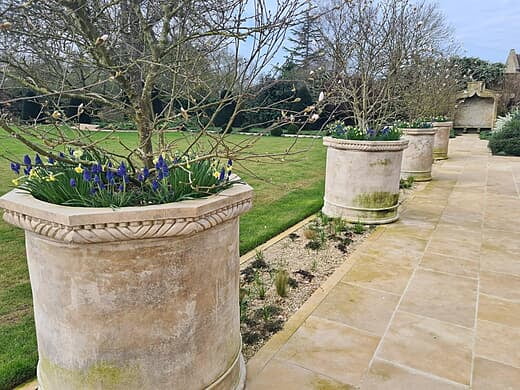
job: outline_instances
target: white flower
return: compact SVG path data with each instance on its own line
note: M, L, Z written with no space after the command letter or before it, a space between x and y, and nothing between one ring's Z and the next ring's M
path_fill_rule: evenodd
M313 122L317 121L319 119L319 115L315 113L316 114L314 114L310 117L310 121Z
M295 120L295 118L293 114L291 114L289 118L290 120L290 122L294 122Z
M423 25L423 21L419 21L417 24L418 27L421 27Z
M108 39L109 38L108 34L103 34L103 35L97 38L94 45L99 46L105 43Z
M51 115L53 119L57 119L61 118L61 113L59 111L55 110Z
M82 157L83 155L83 150L81 149L76 149L75 151L74 149L73 156L77 159L78 159Z
M324 92L322 91L321 91L318 98L318 102L320 102L324 100L325 96Z
M314 73L314 71L312 70L308 73L311 75L315 74Z

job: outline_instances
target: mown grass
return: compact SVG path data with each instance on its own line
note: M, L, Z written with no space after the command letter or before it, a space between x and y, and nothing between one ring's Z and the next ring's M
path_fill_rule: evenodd
M319 210L322 204L325 163L325 149L321 144L321 140L301 139L295 148L306 152L288 158L284 161L268 162L248 161L243 163L244 167L236 166L236 172L255 189L254 208L240 219L240 252L243 254L294 224ZM32 299L25 254L23 232L8 225L2 221L0 225L0 390L9 389L35 376L36 372L37 352L32 306ZM279 137L261 137L252 149L256 154L282 152L294 143L294 139ZM26 148L10 138L0 137L0 153L21 156L27 152ZM14 174L9 170L8 163L0 163L0 194L7 192ZM118 137L127 142L132 143L136 133L120 133ZM238 143L247 141L249 136L231 135L230 141ZM112 141L115 148L117 143Z

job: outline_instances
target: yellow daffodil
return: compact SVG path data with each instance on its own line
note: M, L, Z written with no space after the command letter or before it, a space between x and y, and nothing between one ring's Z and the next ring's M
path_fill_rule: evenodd
M13 179L12 181L13 185L18 186L19 184L19 179Z
M32 169L29 174L29 177L32 178L37 178L39 177L35 169Z
M213 176L218 179L220 175L220 172L216 171L213 173Z
M74 167L74 171L79 174L82 174L84 170L83 169L81 166L81 164L79 164L75 169Z
M56 180L55 176L51 173L46 179L47 182L52 182L56 181Z

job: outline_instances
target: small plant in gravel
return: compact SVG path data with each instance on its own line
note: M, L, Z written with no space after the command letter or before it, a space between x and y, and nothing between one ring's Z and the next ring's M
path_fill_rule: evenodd
M264 253L261 251L256 251L255 255L255 259L251 264L252 267L256 269L266 269L268 268L268 264L266 263Z
M330 221L331 234L336 235L336 236L348 230L348 228L347 224L343 219L339 218L335 218Z
M403 189L408 189L412 188L413 185L415 180L413 176L411 176L406 179L400 179L400 188Z
M318 236L317 231L311 228L307 228L303 233L305 238L309 240L315 240L317 237Z
M361 234L365 233L366 229L365 226L358 221L358 222L355 223L353 227L353 232L356 234Z
M276 272L274 279L274 281L276 289L278 295L283 298L287 297L288 293L289 283L289 275L286 269L281 269Z
M240 318L240 320L241 324L242 323L247 321L249 304L250 289L240 288L239 295Z
M258 296L259 299L264 300L266 297L267 290L264 282L261 277L259 272L255 272L254 281L256 292Z

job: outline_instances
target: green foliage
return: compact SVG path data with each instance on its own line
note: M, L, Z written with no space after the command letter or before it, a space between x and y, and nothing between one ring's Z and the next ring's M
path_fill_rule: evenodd
M458 78L460 81L462 87L464 87L466 82L474 80L477 81L484 81L489 88L494 88L499 86L503 82L505 65L501 63L491 63L480 58L468 57L456 57L451 60L458 71Z
M414 177L412 176L410 176L406 179L400 179L400 188L403 189L411 189L414 183Z
M356 234L363 234L366 230L365 226L361 223L360 222L356 222L353 227L353 232Z
M380 130L366 129L368 130L362 130L356 127L350 126L345 126L343 122L339 121L335 121L327 126L327 129L333 138L353 140L383 141L391 141L400 140L402 133L400 128L395 126L389 127L387 126Z
M267 290L265 284L262 279L259 272L257 271L254 276L254 282L255 288L258 298L264 300L266 297Z
M276 288L277 294L281 297L287 297L289 284L289 275L287 271L285 270L278 270L275 275L274 279L274 283Z
M283 129L279 127L277 127L270 130L270 135L272 136L279 137L283 136Z
M493 154L520 156L520 119L512 119L503 126L501 131L492 133L488 145Z
M21 120L29 120L38 119L42 114L42 105L35 99L27 99L23 100L21 112ZM26 99L27 98L35 97L36 95L34 92L30 91L25 94Z
M44 164L37 155L33 162L27 154L24 158L23 170L25 174L12 182L21 189L28 192L36 198L54 204L81 207L120 207L167 203L203 197L219 192L231 186L234 182L230 180L231 160L225 168L216 160L203 160L190 162L191 156L168 158L159 157L153 169L133 170L121 163L116 167L110 160L98 155L78 150L71 153L70 161L77 160L75 164L62 160L66 157L62 154L57 161L52 160ZM12 170L19 172L22 168L21 164L11 163Z

